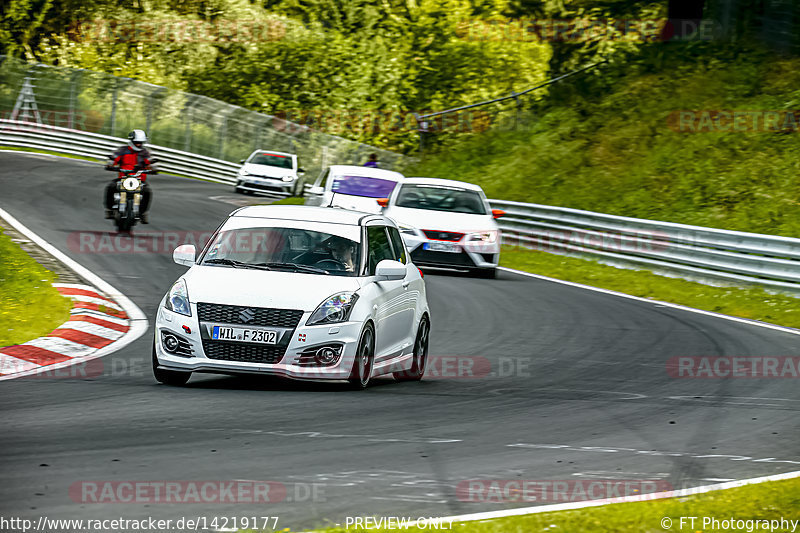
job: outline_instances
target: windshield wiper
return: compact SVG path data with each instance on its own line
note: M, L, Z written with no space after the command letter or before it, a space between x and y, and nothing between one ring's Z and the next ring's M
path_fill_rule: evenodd
M279 269L283 268L288 269L292 269L296 271L311 273L322 274L328 275L330 272L324 269L316 267L294 263L285 263L271 262L269 263L260 263L260 265L275 269Z
M221 264L228 265L239 268L250 268L262 270L272 270L267 265L263 264L254 264L237 261L225 258L212 258L214 259L209 259L203 262L203 264Z

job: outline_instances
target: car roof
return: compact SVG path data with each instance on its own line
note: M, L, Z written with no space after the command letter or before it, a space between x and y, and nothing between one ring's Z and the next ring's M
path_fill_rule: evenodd
M436 185L454 187L458 187L469 190L482 191L481 187L475 184L461 181L442 179L438 178L416 177L409 177L404 180L404 183L427 185Z
M251 156L257 153L261 153L265 152L270 154L281 155L286 156L297 157L296 154L265 149L258 149L253 151L250 155Z
M329 168L334 175L345 175L352 174L360 176L380 178L396 181L405 181L405 177L401 173L394 171L372 167L368 167L353 165L331 165Z
M317 222L350 225L365 225L369 222L377 220L391 226L397 226L392 220L382 215L362 212L333 207L326 207L291 205L282 205L276 206L263 205L245 207L235 210L228 217L243 217Z

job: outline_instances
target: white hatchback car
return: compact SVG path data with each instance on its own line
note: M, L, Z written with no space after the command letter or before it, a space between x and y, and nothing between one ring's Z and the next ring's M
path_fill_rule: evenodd
M237 174L234 189L236 193L243 192L250 194L257 193L267 193L273 195L288 196L292 195L296 196L300 191L300 177L305 171L298 167L298 159L296 154L263 150L256 150L245 160L241 160L242 165Z
M164 384L183 385L193 372L230 373L251 373L315 380L347 380L357 388L365 388L372 377L392 373L397 380L420 380L424 374L427 357L430 317L424 281L418 268L411 263L396 225L384 216L344 210L297 206L251 206L234 211L217 230L196 260L193 245L179 246L172 255L177 263L192 267L167 291L158 308L152 359L155 378Z
M382 207L378 200L388 198L396 188L397 184L404 180L404 176L398 172L383 169L350 165L333 165L322 171L315 183L307 187L305 193L306 198L305 205L329 207L336 207L372 213L380 213Z
M504 215L503 210L492 210L481 188L476 185L459 181L418 177L406 179L392 194L383 213L395 221L401 229L402 236L415 264L426 266L466 269L483 277L494 278L499 261L501 232L495 219Z

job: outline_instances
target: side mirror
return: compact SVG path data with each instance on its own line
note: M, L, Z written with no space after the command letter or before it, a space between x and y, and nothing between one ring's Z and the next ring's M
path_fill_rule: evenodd
M244 164L246 160L244 159L242 159L238 162L240 162L240 164Z
M494 219L498 219L506 215L506 212L502 210L498 209L494 209L493 208L492 213Z
M376 275L379 281L392 281L404 279L407 271L405 265L395 260L383 259L385 260L380 261L376 267Z
M182 245L176 248L173 253L173 258L174 262L180 265L191 267L195 264L196 251L195 246L190 244Z
M377 203L383 208L384 208L388 207L389 199L387 198L379 198L375 200L378 202Z
M320 186L313 186L313 185L308 188L308 194L315 195L322 195L324 192L324 188Z
M305 174L306 171L302 168L298 168L297 171L298 174Z

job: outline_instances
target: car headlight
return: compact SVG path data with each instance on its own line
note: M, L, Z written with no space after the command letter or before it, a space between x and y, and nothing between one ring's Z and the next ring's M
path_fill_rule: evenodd
M404 234L411 235L415 236L418 235L417 231L415 228L408 226L399 225L400 232Z
M347 321L358 298L357 294L350 292L343 292L334 295L325 300L311 315L306 324L307 326L343 322Z
M283 182L290 182L294 180L295 178L295 177L290 175L286 175L281 178Z
M490 231L474 233L469 235L468 241L473 243L480 244L494 244L497 240L498 234L498 230L492 230Z
M172 287L169 292L165 304L165 308L171 311L187 316L191 316L191 311L187 288L184 279L179 279Z

